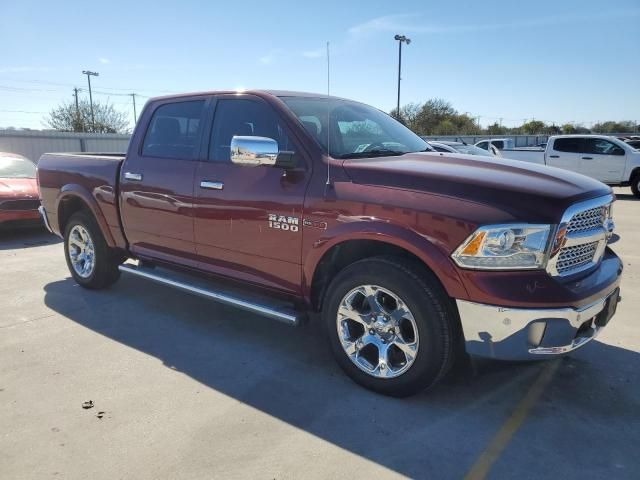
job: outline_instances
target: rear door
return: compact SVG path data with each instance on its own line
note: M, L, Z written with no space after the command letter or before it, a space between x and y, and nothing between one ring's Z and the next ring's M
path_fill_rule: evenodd
M249 95L223 95L216 98L214 118L205 159L199 162L196 174L195 213L195 242L201 269L297 294L301 284L302 211L306 188L311 174L310 166L298 142L273 107L260 97ZM234 135L269 137L277 141L279 150L296 152L298 168L293 171L271 166L249 166L233 164L230 159L230 142Z
M580 137L565 137L557 138L548 144L546 152L546 164L552 166L576 172L579 172L581 167L581 159L584 149L584 139Z
M206 100L202 97L167 100L152 106L142 119L149 126L139 142L139 149L135 151L130 150L121 171L120 184L120 208L123 225L131 250L139 255L156 259L196 265L193 229L193 201L194 179L201 142Z
M619 183L622 181L626 164L625 150L611 141L606 139L598 138L590 138L588 137L584 139L584 151L581 160L581 166L580 173L591 177L606 183Z

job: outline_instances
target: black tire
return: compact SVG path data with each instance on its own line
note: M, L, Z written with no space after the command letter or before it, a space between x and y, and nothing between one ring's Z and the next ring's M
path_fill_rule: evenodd
M631 189L636 198L640 198L640 174L636 174L631 180Z
M415 394L435 384L446 375L453 363L458 343L457 317L451 305L449 297L433 274L425 269L399 258L386 256L369 258L353 263L338 273L330 285L325 298L322 314L332 351L337 362L349 377L364 387L382 394L398 397L403 397ZM413 362L404 373L392 378L380 378L364 371L353 362L343 348L337 326L338 309L345 296L354 289L366 285L375 285L391 292L400 298L411 312L415 321L419 340L417 353Z
M100 289L107 288L118 280L120 273L117 266L122 262L122 257L114 249L109 248L95 219L91 213L87 211L80 211L73 214L65 226L64 233L64 244L65 258L70 272L74 279L80 286L90 289ZM69 240L71 232L77 225L84 228L89 235L93 244L94 260L92 269L87 276L83 276L78 273L73 266L70 254L70 249Z

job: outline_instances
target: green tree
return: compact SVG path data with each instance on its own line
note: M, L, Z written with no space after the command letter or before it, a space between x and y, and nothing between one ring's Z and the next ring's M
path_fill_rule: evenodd
M603 122L597 123L593 126L593 132L604 133L633 133L637 131L637 125L635 125L635 122L629 121L623 121L619 122L613 121L607 121Z
M508 129L504 127L496 122L492 124L487 126L486 131L487 134L492 135L503 135L507 133Z
M52 109L43 120L44 125L59 131L70 132L122 133L127 133L129 124L127 114L116 110L110 103L93 102L93 107L95 122L95 128L92 122L91 107L89 101L85 100L79 100L77 110L74 102L64 103Z
M523 124L518 128L525 134L540 134L545 133L545 129L547 128L546 124L541 121L533 120Z

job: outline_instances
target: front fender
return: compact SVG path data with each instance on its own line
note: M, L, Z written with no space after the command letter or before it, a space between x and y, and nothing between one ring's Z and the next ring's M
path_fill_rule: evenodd
M60 190L56 199L56 208L57 216L56 223L61 235L63 235L63 226L59 223L61 207L62 202L74 197L80 199L92 213L104 237L106 242L109 247L117 247L116 243L112 235L105 218L96 200L88 189L78 184L65 184Z
M418 257L438 278L449 295L454 298L467 298L467 293L452 262L446 253L431 240L410 229L388 222L372 220L341 223L329 229L319 238L315 241L306 255L303 263L304 287L304 295L309 300L312 280L317 267L324 256L335 246L341 243L352 240L369 240L386 243L403 249Z

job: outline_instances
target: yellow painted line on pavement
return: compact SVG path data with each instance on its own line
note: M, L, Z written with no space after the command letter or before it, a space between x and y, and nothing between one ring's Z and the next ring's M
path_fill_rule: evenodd
M546 365L536 380L531 386L523 398L519 402L510 416L502 425L485 449L465 476L465 480L477 480L484 479L495 462L509 443L515 433L527 418L531 410L540 398L546 387L552 379L562 360L557 359Z

